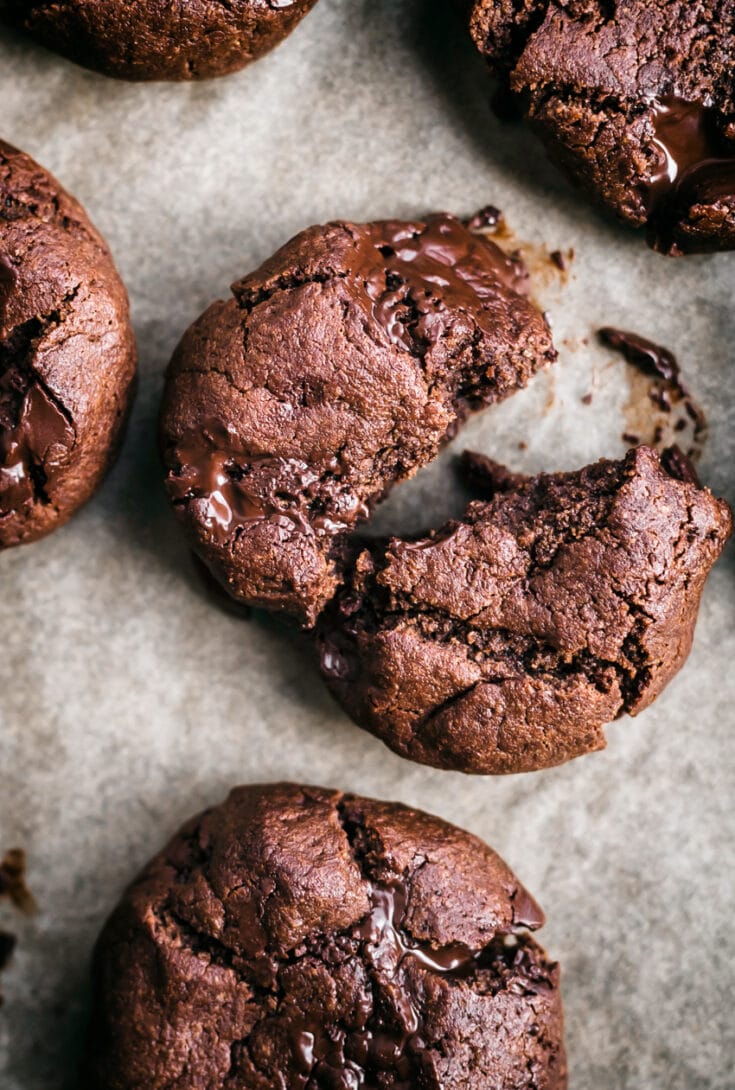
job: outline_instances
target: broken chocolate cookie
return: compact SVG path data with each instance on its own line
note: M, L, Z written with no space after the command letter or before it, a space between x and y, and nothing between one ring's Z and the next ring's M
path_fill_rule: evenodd
M555 161L594 198L631 225L647 227L652 245L667 253L735 249L735 0L630 0L611 4L604 0L463 0L474 42L504 86L509 87Z
M113 77L131 80L192 80L224 75L244 67L279 44L313 6L316 0L125 0L71 0L51 4L37 0L0 0L0 18L33 36L44 45L83 66Z
M0 141L0 549L35 540L62 525L96 490L112 461L119 443L131 395L137 362L126 292L105 244L82 209L47 172L23 153Z
M348 534L392 486L431 460L469 412L513 393L555 358L548 325L527 297L527 275L522 264L448 214L436 214L421 222L334 223L310 228L289 242L259 269L234 285L231 299L214 303L184 336L169 367L161 417L161 439L169 495L196 552L237 600L289 614L310 627L341 582L341 563Z
M475 481L484 480L492 499L470 504L464 517L419 540L392 539L357 547L344 585L320 621L318 633L323 675L335 696L354 719L403 756L433 766L475 773L513 773L551 766L605 746L603 726L625 712L635 714L649 705L683 664L689 652L703 584L732 529L729 508L706 490L665 471L656 452L641 446L618 462L604 460L576 473L543 475L524 481L476 461L469 467Z
M92 1090L199 1090L229 1086L247 1090L358 1090L469 1090L499 1086L507 1090L563 1090L567 1086L558 970L528 933L543 924L543 914L501 859L478 839L438 819L413 809L316 788L282 784L236 788L223 804L190 821L130 887L102 933L95 954L95 994L87 1086Z

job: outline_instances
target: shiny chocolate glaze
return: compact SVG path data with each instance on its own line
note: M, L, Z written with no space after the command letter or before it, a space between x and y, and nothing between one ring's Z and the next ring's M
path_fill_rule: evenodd
M669 94L652 102L653 141L656 152L656 160L648 187L646 201L653 241L657 248L667 250L672 247L671 232L691 207L716 205L721 200L735 198L735 139L726 137L718 123L721 117L719 111L703 102L689 101Z

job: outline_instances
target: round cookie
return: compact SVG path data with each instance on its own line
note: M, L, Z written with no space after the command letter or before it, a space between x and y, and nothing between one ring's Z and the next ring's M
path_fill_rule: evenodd
M193 547L221 583L241 602L288 613L309 627L338 588L346 535L395 484L432 459L470 411L509 395L555 358L548 325L527 297L527 275L521 264L447 214L436 214L421 222L334 223L310 228L292 239L258 270L234 285L231 299L214 303L183 337L168 371L161 417L161 440L169 493Z
M67 0L52 4L30 0L0 0L0 18L32 35L43 44L83 66L114 77L132 80L192 80L224 75L240 69L278 45L313 6L317 0L143 0Z
M563 1090L567 1086L558 970L527 932L542 925L543 914L500 858L476 838L420 811L321 789L284 784L237 788L225 803L191 821L130 887L100 936L95 955L95 992L87 1084L91 1090L218 1090L226 1086L246 1090L413 1090L468 1090L502 1086L504 1090Z
M611 5L605 0L521 0L463 0L474 41L493 69L514 94L555 161L601 203L633 226L647 226L654 247L669 253L735 249L735 0L629 0Z
M524 479L499 468L485 467L485 477L495 495L489 502L472 502L463 517L420 540L392 539L358 548L337 598L321 618L318 633L323 674L331 690L352 717L402 756L437 767L476 773L520 773L554 765L605 746L603 726L625 712L636 714L650 704L684 663L690 650L703 585L733 528L729 507L690 480L677 479L664 469L656 452L642 446L618 462L602 461L578 472ZM480 465L472 458L467 469L476 481Z
M78 203L48 173L25 154L0 141L0 549L32 541L61 526L95 491L113 460L121 436L135 376L136 352L126 292L105 244Z

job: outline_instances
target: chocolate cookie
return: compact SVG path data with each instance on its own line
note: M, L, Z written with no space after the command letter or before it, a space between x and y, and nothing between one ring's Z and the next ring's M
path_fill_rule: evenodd
M511 90L546 145L553 159L600 202L633 226L648 226L652 245L668 253L735 248L735 0L577 0L464 0L474 41L494 71Z
M0 141L0 549L35 540L60 526L93 494L110 465L119 442L131 394L136 364L136 348L130 324L127 295L105 244L78 203L48 173L26 155Z
M228 1086L242 1090L398 1090L502 1087L506 1090L562 1090L567 1087L558 970L527 932L542 925L543 914L500 858L476 838L426 814L403 807L316 788L284 784L237 788L225 803L190 822L132 885L103 931L96 950L94 1017L90 1035L89 1090L213 1090Z
M344 586L320 623L321 666L330 689L358 724L370 730L400 754L425 764L475 773L511 773L548 767L605 746L603 726L625 712L635 714L649 705L683 664L689 652L704 580L731 532L730 511L707 490L668 475L652 449L640 446L618 462L604 460L581 471L520 481L489 468L485 474L493 499L470 504L462 521L450 523L423 539L369 543L357 551ZM476 461L471 467L476 482L479 471Z
M161 440L169 494L197 553L231 594L242 602L288 613L309 627L339 586L341 558L348 532L393 485L433 458L469 411L513 393L556 356L545 319L526 297L527 276L522 265L448 215L438 214L423 222L335 223L304 230L255 272L234 285L232 298L213 304L185 335L168 370L161 420Z
M316 0L68 0L52 4L38 0L0 0L0 18L32 35L38 41L83 66L119 78L134 80L192 80L224 75L240 69L278 45L313 6Z

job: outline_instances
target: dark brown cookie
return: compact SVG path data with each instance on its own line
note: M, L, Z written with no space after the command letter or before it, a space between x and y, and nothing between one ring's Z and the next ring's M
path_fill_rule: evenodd
M470 504L464 518L421 540L368 544L357 553L346 584L320 622L322 669L330 689L352 717L402 755L429 765L477 773L510 773L548 767L605 746L603 726L625 712L635 714L650 704L682 665L689 652L703 584L732 529L729 509L706 490L666 474L655 451L641 446L620 462L602 461L579 472L535 477L524 484L505 479L488 465L486 477L492 500Z
M127 295L105 244L78 203L61 188L57 181L27 156L0 141L0 549L35 540L61 525L94 493L114 457L131 395L136 365L136 348L130 324Z
M223 1086L247 1090L468 1090L492 1087L514 1090L563 1090L567 1086L558 970L527 932L542 925L543 914L500 858L476 838L420 811L320 789L283 784L237 788L224 804L191 821L132 885L103 931L96 950L94 1019L90 1035L89 1090L219 1090Z
M64 0L55 4L36 0L0 0L0 18L33 36L43 44L83 66L119 78L134 80L192 80L224 75L240 69L281 43L317 0Z
M233 596L246 603L288 613L310 626L339 585L341 559L347 534L395 484L432 459L469 411L509 395L555 357L546 321L526 297L527 277L522 266L485 238L472 234L455 218L441 213L422 222L338 223L306 229L255 272L233 286L233 298L213 304L185 335L169 368L161 419L161 439L169 493L196 552Z
M473 40L499 77L508 84L556 162L606 207L634 226L648 225L651 242L666 253L735 248L735 0L550 0L465 0Z

